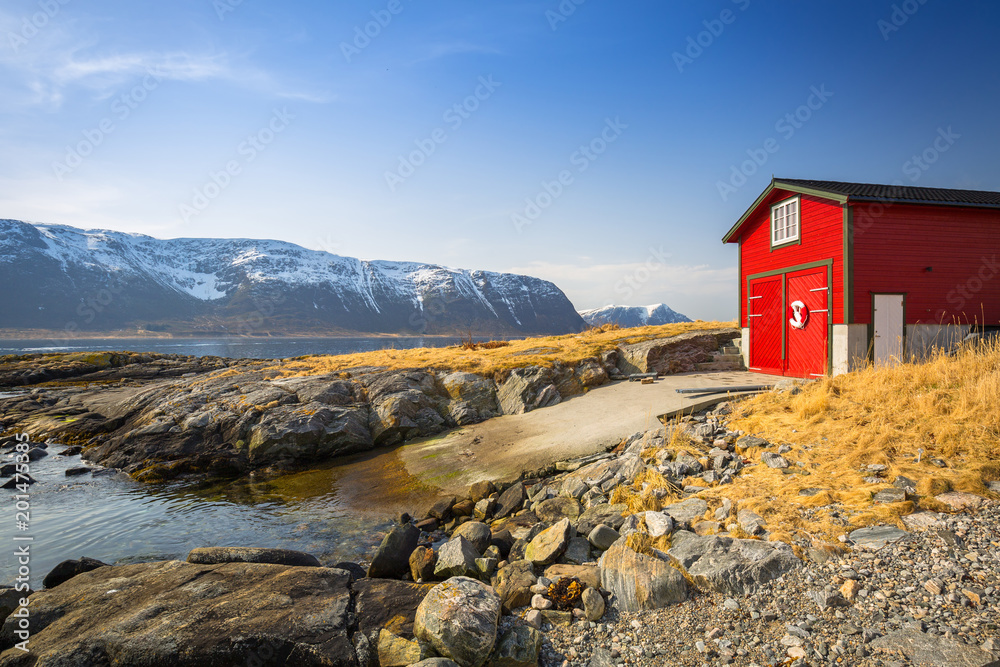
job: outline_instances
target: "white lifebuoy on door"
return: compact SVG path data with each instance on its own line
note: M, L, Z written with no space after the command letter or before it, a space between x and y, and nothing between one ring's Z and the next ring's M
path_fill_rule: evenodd
M809 319L809 310L802 301L795 301L790 304L792 312L792 316L789 320L789 324L794 328L799 329L804 329Z

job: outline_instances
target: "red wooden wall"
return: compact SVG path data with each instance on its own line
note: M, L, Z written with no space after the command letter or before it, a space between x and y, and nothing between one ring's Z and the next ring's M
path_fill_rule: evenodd
M871 292L906 292L906 323L974 323L1000 325L1000 210L923 205L858 203L853 205L854 225L854 322L871 323Z
M837 202L800 194L800 233L801 245L795 244L778 248L772 251L770 247L770 206L796 194L775 189L744 224L741 230L740 315L741 326L747 327L746 308L747 301L746 278L750 275L812 262L833 259L832 275L833 323L843 323L843 208Z

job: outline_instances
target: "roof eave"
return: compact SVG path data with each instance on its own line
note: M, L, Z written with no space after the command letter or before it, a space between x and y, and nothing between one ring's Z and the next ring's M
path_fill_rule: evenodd
M877 197L849 196L848 203L865 202L871 202L891 204L931 205L970 208L1000 209L1000 204L959 202L954 202L935 200L922 200L891 198Z

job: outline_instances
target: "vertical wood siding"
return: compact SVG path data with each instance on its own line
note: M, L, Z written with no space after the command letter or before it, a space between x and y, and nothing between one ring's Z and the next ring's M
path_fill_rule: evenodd
M854 320L859 323L871 323L871 292L906 292L906 320L907 324L926 323L971 323L1000 324L1000 210L924 205L854 203ZM744 247L744 266L748 253Z

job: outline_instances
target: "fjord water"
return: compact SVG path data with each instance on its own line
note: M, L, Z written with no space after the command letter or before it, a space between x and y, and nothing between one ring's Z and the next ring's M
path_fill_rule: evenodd
M0 523L0 542L9 546L25 544L13 541L15 536L31 536L30 548L31 586L38 590L43 577L60 561L88 556L111 564L185 558L190 549L207 546L252 546L301 550L317 556L324 565L368 557L400 511L415 511L437 498L433 492L412 482L392 448L344 458L317 469L300 471L264 480L246 479L206 483L178 482L162 485L141 485L122 473L104 469L77 477L65 477L66 469L81 465L80 457L60 457L61 445L51 444L50 455L31 463L31 475L38 481L29 487L30 530L17 531L13 520L14 490L0 490L1 499L12 508L7 521ZM0 585L12 585L17 575L17 558L0 558Z
M31 463L30 475L38 481L29 487L30 531L17 531L13 515L15 490L0 490L0 499L12 509L6 521L0 522L0 543L14 545L14 536L31 536L31 585L38 590L45 574L60 561L88 556L111 564L166 559L184 559L190 549L207 546L247 546L295 549L314 554L325 564L365 559L398 513L420 511L436 499L436 493L413 482L392 447L340 459L317 467L266 479L254 478L203 483L183 481L160 485L141 485L122 473L95 467L96 473L67 478L66 469L87 464L78 457L61 457L62 445L52 444L46 457ZM306 354L338 354L387 348L440 347L461 342L457 337L375 337L367 338L76 339L72 340L0 340L0 354L126 350L205 356L212 355L241 358L284 358ZM0 585L12 585L17 573L17 558L0 559Z
M240 358L285 358L314 354L345 354L395 348L404 349L423 347L444 347L460 343L463 338L448 336L410 336L384 337L349 337L345 338L313 337L306 338L284 337L146 338L122 338L18 339L0 339L0 355L37 353L115 351L152 352L170 354Z

